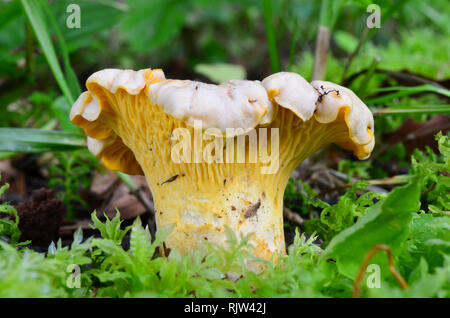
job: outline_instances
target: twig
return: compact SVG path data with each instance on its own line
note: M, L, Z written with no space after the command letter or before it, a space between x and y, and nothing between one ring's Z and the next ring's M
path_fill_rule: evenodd
M412 178L408 175L397 175L392 177L380 179L376 179L368 180L369 185L367 189L374 192L387 193L388 191L383 188L376 186L379 185L388 185L403 184L408 182ZM353 186L358 180L354 178L351 178L351 183L340 185L336 187L328 189L319 193L317 197L322 197L326 194L336 191L344 190ZM347 177L346 180L350 180Z
M391 179L390 178L386 178L386 179L372 180L368 181L370 185L366 188L371 191L383 193L387 193L387 191L383 188L377 186L377 185L390 184L396 184L394 183L390 183L387 179ZM338 178L345 180L350 181L350 183L354 183L361 180L359 180L354 178L350 178L345 174L341 172L337 171L333 169L327 169L328 172ZM397 183L403 183L405 182L400 182L396 179ZM384 180L386 182L384 182L380 180ZM391 181L394 182L394 180Z
M390 271L399 283L403 289L408 288L408 285L401 275L397 271L393 263L393 258L392 253L389 246L382 244L378 244L373 246L365 256L362 264L357 274L353 283L353 291L352 298L359 298L361 295L361 291L360 284L366 271L369 261L381 250L385 251L387 255L388 259L388 266Z
M326 68L327 58L329 50L330 34L330 29L320 24L317 34L315 50L314 66L312 78L312 81L317 80L323 80L326 72Z
M437 184L436 182L434 183L427 189L421 193L421 196L423 196L434 190ZM448 177L450 176L450 173L448 173L444 171L439 171L437 175L440 176L442 175Z
M298 214L286 207L284 207L283 210L283 216L288 220L291 222L300 226L302 225L304 221L302 217Z

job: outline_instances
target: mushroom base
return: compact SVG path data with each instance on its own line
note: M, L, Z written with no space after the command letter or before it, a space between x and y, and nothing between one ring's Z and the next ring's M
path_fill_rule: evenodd
M282 198L284 186L274 189L271 183L262 182L258 169L248 169L241 164L241 168L237 167L216 171L216 175L205 175L206 180L193 179L188 170L180 171L177 178L169 183L157 184L158 190L152 190L154 197L157 227L167 224L175 224L175 228L166 241L166 246L184 252L197 248L204 241L210 242L221 245L226 245L226 227L230 228L236 236L252 234L250 242L255 248L254 254L263 259L270 259L273 253L285 253L282 212L283 205ZM147 177L149 184L154 184L153 177ZM241 170L239 175L231 170Z

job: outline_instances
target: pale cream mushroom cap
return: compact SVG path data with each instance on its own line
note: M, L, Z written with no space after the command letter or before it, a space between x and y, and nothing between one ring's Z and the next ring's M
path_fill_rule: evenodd
M305 121L309 120L312 116L316 108L315 102L316 103L318 96L317 92L303 77L296 73L288 72L279 72L266 77L262 82L262 84L267 91L269 96L273 98L276 102L279 105L294 112L298 117Z
M268 98L266 91L259 81L234 80L228 81L219 85L207 84L199 82L187 80L164 80L147 87L147 94L152 104L158 105L164 109L164 112L176 118L181 120L190 126L194 126L195 121L201 121L203 129L214 128L218 128L224 134L228 128L242 128L244 133L252 129L260 123L265 115L272 112L272 106Z
M319 92L320 97L317 103L317 109L315 113L316 120L321 123L328 123L336 120L340 112L344 112L344 118L349 130L349 138L361 149L357 150L352 146L350 147L360 159L366 159L370 154L373 149L375 143L374 132L374 122L372 113L368 108L354 92L347 88L327 81L314 81L310 84ZM343 148L349 148L345 146Z

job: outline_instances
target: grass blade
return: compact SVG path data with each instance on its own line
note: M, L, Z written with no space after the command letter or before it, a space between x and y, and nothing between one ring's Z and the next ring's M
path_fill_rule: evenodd
M295 48L298 36L299 31L298 22L299 24L299 20L298 16L295 20L293 29L292 34L290 46L289 56L289 60L288 69L290 69L293 63L293 60L295 52Z
M442 95L450 98L450 90L440 88L426 84L428 85L423 85L411 87L401 87L403 86L381 88L376 90L375 92L382 92L397 91L397 92L378 97L371 99L366 101L367 104L378 104L386 102L396 98L403 97L419 93L430 92Z
M262 0L262 7L264 22L265 23L266 35L268 44L270 61L272 73L280 72L280 65L278 55L276 41L275 32L273 20L272 0Z
M55 131L39 129L15 128L0 128L0 151L10 152L31 153L41 153L51 151L73 150L85 147L85 136L76 133L61 131Z
M47 2L43 0L42 6L49 20L52 27L56 34L58 44L61 54L63 61L64 69L67 79L69 87L73 96L77 96L81 94L81 88L78 81L77 77L73 69L70 64L70 60L67 46L63 36L59 27Z
M71 91L59 64L55 50L43 16L39 2L35 0L20 0L25 13L32 27L38 41L44 53L45 57L58 84L69 104L73 104L75 100L74 96Z
M437 106L433 106L435 107L415 108L411 108L393 109L389 108L385 109L380 109L373 112L374 116L382 115L399 114L409 114L416 113L433 114L435 113L450 114L450 106L443 107Z
M314 54L314 63L313 72L311 80L322 80L325 78L327 65L327 58L329 53L330 45L331 33L338 16L339 16L342 6L342 0L336 0L332 1L330 0L321 0L320 18L316 38L316 42Z

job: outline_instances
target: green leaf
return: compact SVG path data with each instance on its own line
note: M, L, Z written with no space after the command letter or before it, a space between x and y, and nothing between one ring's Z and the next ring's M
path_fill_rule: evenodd
M237 65L222 63L216 63L214 64L197 64L194 69L194 71L200 74L205 76L214 82L218 84L222 83L226 81L235 79L236 80L244 80L246 77L246 73L245 69L241 66Z
M0 204L0 241L6 239L12 243L12 244L16 244L20 238L21 232L18 227L19 219L18 214L15 208L6 202ZM9 184L5 184L0 187L0 198L4 192L9 188ZM5 219L1 218L1 213L8 214L14 217L14 220Z
M413 181L407 185L395 188L389 195L370 208L367 214L358 220L356 224L344 230L334 237L326 249L324 256L336 259L337 265L340 272L344 275L350 278L354 278L367 252L376 244L385 244L389 246L395 255L399 247L407 236L413 214L419 209L420 189L417 181ZM384 264L382 256L378 255L373 258L373 262L378 264L382 263Z
M121 230L121 225L122 221L120 218L120 213L116 208L116 213L115 217L111 220L105 215L106 220L105 223L102 222L97 218L95 210L91 215L91 218L93 222L91 228L99 230L102 238L113 241L118 245L120 245L123 239L126 234L131 228L131 226L127 227L123 230Z
M142 262L150 261L151 255L151 236L147 226L145 229L142 226L140 217L137 217L134 222L131 229L130 244L130 250L132 253L133 257Z
M336 41L340 48L344 50L348 53L352 53L356 48L358 44L358 39L355 37L350 33L343 31L336 31L334 35Z
M177 1L155 0L151 1L143 0L132 0L127 2L130 9L130 13L123 16L120 22L120 30L133 49L140 52L148 52L159 48L170 43L180 32L183 26L186 22L186 12L191 9L188 1Z
M419 262L421 258L424 258L431 269L443 265L444 259L444 255L450 253L450 216L438 216L428 213L422 213L418 215L414 215L411 225L410 233L407 241L403 248L403 252L400 256L402 266L408 272L415 268Z
M13 1L9 3L4 4L4 2L0 4L0 30L10 22L15 19L21 16L21 10L20 3L17 1Z

